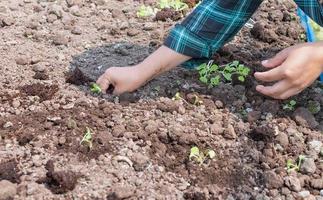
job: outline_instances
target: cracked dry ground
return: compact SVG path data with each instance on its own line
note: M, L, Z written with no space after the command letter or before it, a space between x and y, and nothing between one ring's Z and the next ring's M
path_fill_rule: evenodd
M135 12L142 3L154 5L156 1L76 0L45 1L41 0L1 0L0 5L0 154L0 199L278 199L322 199L323 180L322 145L323 112L313 112L312 104L318 108L323 106L322 85L317 82L293 99L298 101L294 111L287 111L282 108L288 101L278 101L266 98L255 92L256 81L251 77L242 85L223 84L211 90L199 83L196 72L179 68L154 80L138 91L117 97L106 95L94 97L82 83L97 77L96 68L104 69L110 65L133 64L140 61L159 45L175 22L170 19L156 21L152 18L138 19ZM252 29L245 28L228 44L214 55L215 63L224 64L237 59L254 70L262 70L259 61L272 55L286 47L301 42L300 36L304 33L295 17L295 5L290 1L269 0L264 2L253 18L257 22ZM206 165L201 166L188 160L190 148L195 145L203 149L213 149L217 156ZM93 130L93 146L91 150L79 144L87 126ZM288 173L285 168L288 158L295 162L300 155L306 156L299 170ZM66 83L66 76L68 72L82 79L74 84ZM175 92L180 92L184 100L172 101ZM203 101L202 105L193 105L196 96ZM171 17L164 13L160 16L174 19L174 13L170 11Z

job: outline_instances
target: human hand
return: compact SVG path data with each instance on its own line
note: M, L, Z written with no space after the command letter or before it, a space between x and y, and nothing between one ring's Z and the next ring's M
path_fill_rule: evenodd
M279 53L273 58L262 62L263 66L271 70L264 72L257 72L254 74L256 79L266 82L276 82L274 85L270 86L259 85L255 88L258 92L276 99L286 99L301 92L307 87L315 81L323 70L323 42L317 42L315 43L306 43L293 46L289 48L285 49Z
M135 90L145 83L145 80L142 75L140 69L136 66L130 66L126 67L112 67L107 69L103 75L101 75L97 81L97 83L105 94L107 90L111 85L114 87L113 94L117 94L115 95L121 94L125 92L131 92Z

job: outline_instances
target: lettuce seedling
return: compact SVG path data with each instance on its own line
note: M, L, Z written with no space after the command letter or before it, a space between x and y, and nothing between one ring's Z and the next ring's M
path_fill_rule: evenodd
M297 103L295 100L292 100L290 101L282 107L284 108L282 109L292 111L294 110Z
M242 64L239 63L239 61L234 61L230 63L220 67L218 65L214 64L213 65L213 61L211 61L207 64L205 63L199 66L197 69L199 73L200 78L199 79L202 83L206 84L211 88L220 84L221 78L222 77L228 82L232 82L232 75L234 74L238 75L238 80L242 82L244 82L246 78L249 74L250 73L250 69Z
M103 91L102 90L98 84L92 83L94 84L91 84L90 88L91 92L96 93L94 94L99 94Z
M292 171L299 171L302 163L304 161L305 157L304 155L300 155L298 158L298 163L296 164L294 164L292 160L288 159L286 165L287 172L290 173Z
M198 147L194 146L195 147L192 147L190 151L189 160L192 161L192 160L197 162L200 165L204 164L204 162L208 159L214 159L216 155L214 151L213 150L209 150L203 151L205 152L200 151Z
M90 128L86 127L86 131L80 143L80 145L84 145L89 146L87 147L91 150L93 146L92 142L93 138L93 134Z
M308 101L307 108L312 114L316 114L320 112L321 108L320 103L316 101Z
M142 5L137 12L137 17L139 17L143 18L153 16L157 13L157 9L153 9L152 7L148 6Z
M175 10L176 11L181 11L189 8L189 6L185 3L180 0L160 0L159 5L160 9L169 8L171 8Z

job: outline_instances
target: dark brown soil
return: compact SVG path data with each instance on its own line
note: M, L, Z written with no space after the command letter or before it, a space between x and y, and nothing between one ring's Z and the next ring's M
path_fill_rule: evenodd
M182 15L181 12L173 10L174 9L169 8L165 8L160 11L158 11L155 17L156 20L159 21L166 21L168 19L172 19L170 20L176 21L180 19L181 19Z
M59 89L58 85L46 85L39 83L34 83L36 84L26 85L21 87L20 90L22 94L29 96L37 96L40 98L40 102L46 101L47 100L51 100L56 93Z
M49 78L49 76L44 72L36 72L34 76L33 77L34 79L41 80L48 80Z
M4 161L0 163L0 181L3 180L7 180L13 183L20 183L20 174L17 166L18 164L16 160L7 160L9 161Z
M54 171L54 164L52 160L49 160L46 164L46 169L49 171L46 173L46 177L39 180L37 182L41 184L42 183L46 184L51 191L55 194L61 194L65 193L74 189L77 183L77 181L79 177L75 172L69 171Z

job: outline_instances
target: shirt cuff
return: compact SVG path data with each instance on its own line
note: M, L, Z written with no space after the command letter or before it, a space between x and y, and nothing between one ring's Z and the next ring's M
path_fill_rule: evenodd
M203 39L196 34L192 32L184 26L180 24L177 24L171 31L168 36L164 41L164 45L173 50L181 54L194 58L210 58L213 54L216 49L210 47L210 46L205 39Z

